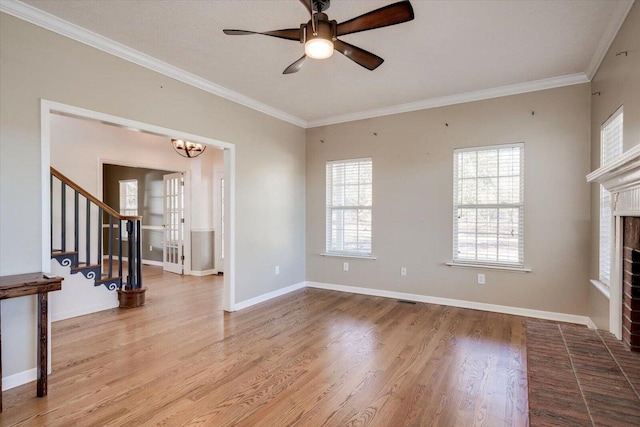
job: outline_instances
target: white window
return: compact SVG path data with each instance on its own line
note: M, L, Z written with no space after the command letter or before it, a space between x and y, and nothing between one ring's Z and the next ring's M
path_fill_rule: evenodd
M483 264L512 267L523 267L523 249L524 187L523 178L524 156L524 143L459 149L454 150L453 262L461 263Z
M326 163L326 252L330 254L360 256L371 256L372 240L372 158L328 162Z
M611 245L612 211L611 195L601 184L600 189L600 221L599 244L599 281L609 287L610 279ZM601 127L601 162L600 166L604 166L623 152L623 110L621 106Z
M130 180L119 180L119 208L120 214L127 216L138 216L138 181L134 179Z

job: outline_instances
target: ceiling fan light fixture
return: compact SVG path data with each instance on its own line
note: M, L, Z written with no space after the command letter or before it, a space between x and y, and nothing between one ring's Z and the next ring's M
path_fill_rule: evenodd
M333 43L329 40L322 38L312 38L305 43L305 54L309 57L315 59L324 59L328 58L332 56L334 51L334 47Z

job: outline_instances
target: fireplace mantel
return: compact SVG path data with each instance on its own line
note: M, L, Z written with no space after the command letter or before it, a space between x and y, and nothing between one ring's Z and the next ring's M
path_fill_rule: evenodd
M623 237L624 217L640 217L640 143L622 154L606 165L587 175L587 181L593 183L599 183L612 194L611 243L611 268L609 292L603 292L609 299L609 329L619 340L623 336L623 276L629 272L623 274ZM591 280L600 291L599 282ZM627 338L630 332L626 330Z
M613 193L618 193L635 188L640 188L640 144L623 153L608 164L590 173L587 177L587 182L596 182L603 185L605 189Z

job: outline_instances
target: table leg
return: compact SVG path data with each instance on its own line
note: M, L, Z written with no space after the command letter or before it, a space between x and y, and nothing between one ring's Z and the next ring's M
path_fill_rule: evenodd
M37 396L42 397L47 395L48 352L48 348L47 344L48 340L48 297L46 292L38 293L38 335L37 358L38 362L37 369Z

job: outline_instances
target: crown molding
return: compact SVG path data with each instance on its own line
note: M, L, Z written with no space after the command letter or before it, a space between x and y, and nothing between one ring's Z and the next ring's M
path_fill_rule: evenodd
M440 107L495 98L555 88L589 82L587 75L583 73L539 80L460 94L430 99L409 103L335 116L322 119L309 121L307 127L308 128L330 125L396 114Z
M585 73L590 80L592 80L604 59L615 38L624 22L633 5L636 0L625 0L616 2L614 9L603 35L589 64Z
M309 128L336 124L420 110L501 97L589 82L593 78L630 10L636 0L625 0L617 2L606 29L586 72L499 87L442 97L423 100L415 102L351 113L307 121L244 95L221 86L181 69L76 25L43 11L16 0L1 0L0 11L118 57L231 101L300 127Z
M93 32L48 13L16 0L1 0L0 5L0 11L74 40L118 57L218 96L255 110L300 127L307 128L307 121L216 84L193 74Z

